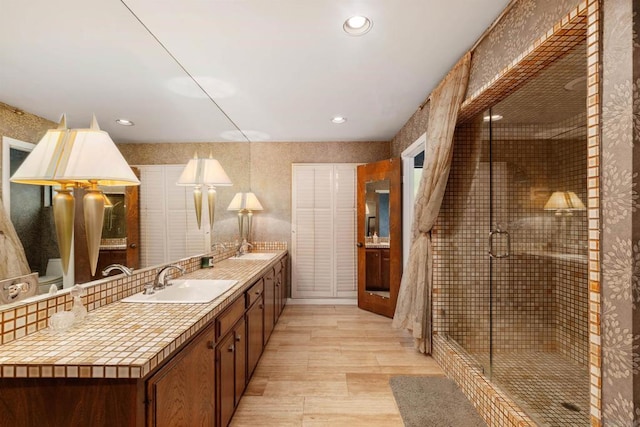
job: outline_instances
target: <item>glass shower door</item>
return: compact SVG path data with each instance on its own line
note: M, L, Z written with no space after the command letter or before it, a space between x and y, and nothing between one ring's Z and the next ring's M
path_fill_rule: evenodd
M587 176L586 104L580 104L579 93L561 93L564 109L548 114L556 93L544 93L545 88L533 83L533 87L525 86L494 106L486 116L490 117L490 230L487 245L488 249L491 303L490 378L503 389L540 425L589 425L588 328L587 221L585 205ZM537 92L551 98L547 103L524 106ZM578 51L574 56L578 60L583 58ZM566 68L579 69L565 63Z

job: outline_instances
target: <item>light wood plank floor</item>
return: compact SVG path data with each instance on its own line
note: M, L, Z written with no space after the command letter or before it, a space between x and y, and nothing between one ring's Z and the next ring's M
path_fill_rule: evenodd
M354 306L326 306L288 305L281 317L232 420L231 426L351 426L403 426L389 383L389 377L396 375L423 375L444 376L444 372L431 357L414 352L412 339L406 332L392 329L390 319L361 310Z

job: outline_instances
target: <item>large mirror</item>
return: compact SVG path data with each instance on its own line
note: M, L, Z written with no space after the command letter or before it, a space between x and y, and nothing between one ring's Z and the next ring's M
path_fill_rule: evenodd
M366 235L365 240L366 265L365 278L365 292L374 293L383 297L390 298L390 242L389 237L390 205L389 201L390 187L389 179L366 182L365 203Z
M395 309L402 269L402 243L401 168L399 159L391 159L358 167L358 277L358 307L392 318Z
M3 24L0 28L0 39L5 40L0 65L3 83L0 87L0 108L16 107L1 116L9 123L3 123L0 133L3 149L8 137L35 144L48 128L54 127L61 114L66 113L70 128L86 128L94 112L102 129L108 132L116 144L155 143L176 143L172 149L154 153L147 146L141 149L136 164L185 164L194 153L193 148L185 155L181 145L198 146L198 155L209 155L209 142L224 143L224 150L235 162L232 170L227 170L235 186L228 189L230 196L219 197L219 204L233 196L233 191L247 191L236 187L236 183L246 183L250 168L250 159L246 154L248 141L243 133L216 104L210 87L197 80L204 77L190 75L165 49L121 2L100 2L87 9L81 2L71 2L64 7L50 2L39 1L34 3L14 2L3 4ZM26 244L27 258L34 261L31 269L46 276L49 260L58 258L54 228L43 231L42 225L53 226L52 216L42 213L51 209L47 204L48 197L43 187L30 186L34 194L28 204L38 204L39 212L27 216L23 210L19 214L22 228L37 236L37 245ZM105 239L122 232L122 212L116 195L113 212L106 212ZM56 27L46 38L34 37L25 25L35 28ZM186 140L182 134L186 128L201 130L202 138L196 141ZM216 221L235 221L235 213L227 213L224 205L216 215ZM177 123L170 133L158 134L156 124L169 121ZM121 114L133 119L136 126L124 127L114 122ZM84 68L96 61L102 61L104 73L90 73ZM94 98L94 87L109 87L111 96L104 98ZM147 108L140 110L133 108L132 99L145 99ZM90 109L81 105L79 99L94 99ZM193 200L186 197L182 202L186 210ZM92 278L65 283L65 288ZM3 171L2 186L8 185L7 176ZM118 28L106 37L107 28ZM76 42L79 37L89 42L80 44ZM43 69L42 64L56 64ZM31 251L39 245L40 253ZM93 46L89 52L83 46ZM46 106L54 104L54 111ZM52 79L56 84L45 84Z

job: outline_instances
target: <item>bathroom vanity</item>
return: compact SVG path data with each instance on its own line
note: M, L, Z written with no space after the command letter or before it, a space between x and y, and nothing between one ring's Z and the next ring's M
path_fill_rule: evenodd
M47 330L37 332L2 346L0 365L3 377L0 381L0 419L3 425L20 426L158 426L195 425L224 426L228 425L286 302L287 251L280 251L271 260L229 259L217 263L214 268L197 270L182 277L198 279L233 279L239 282L209 304L155 304L115 302L91 312L86 323L65 333L54 334Z

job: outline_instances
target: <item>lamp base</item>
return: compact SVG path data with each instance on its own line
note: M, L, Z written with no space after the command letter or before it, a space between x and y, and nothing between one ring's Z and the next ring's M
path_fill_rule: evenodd
M53 199L53 210L55 227L64 275L68 274L71 251L73 240L75 205L75 200L69 188L65 187L57 191Z

